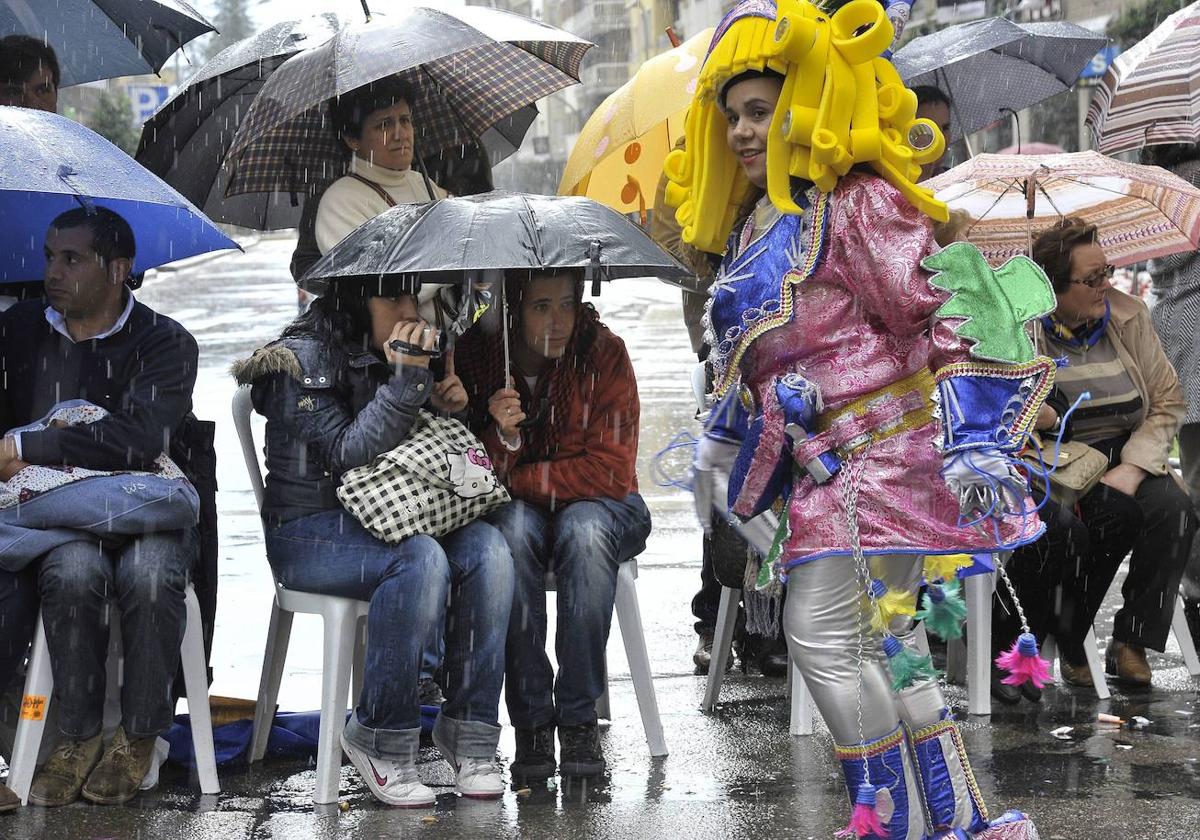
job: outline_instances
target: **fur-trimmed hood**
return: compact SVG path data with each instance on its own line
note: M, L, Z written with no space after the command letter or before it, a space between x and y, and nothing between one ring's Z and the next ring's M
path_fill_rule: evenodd
M300 362L294 351L282 343L272 343L258 349L249 357L235 361L230 368L230 372L239 385L249 385L261 377L281 373L287 373L298 381L302 380L303 374Z

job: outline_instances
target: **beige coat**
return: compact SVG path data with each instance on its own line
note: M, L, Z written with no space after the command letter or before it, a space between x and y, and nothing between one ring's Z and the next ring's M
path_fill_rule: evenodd
M1151 475L1169 475L1168 456L1186 410L1186 404L1176 372L1167 358L1152 324L1147 306L1139 299L1113 289L1108 292L1111 315L1108 327L1118 354L1141 397L1146 410L1145 416L1121 451L1121 462L1136 465ZM1053 348L1048 348L1044 334L1039 331L1038 339L1039 351L1054 356Z

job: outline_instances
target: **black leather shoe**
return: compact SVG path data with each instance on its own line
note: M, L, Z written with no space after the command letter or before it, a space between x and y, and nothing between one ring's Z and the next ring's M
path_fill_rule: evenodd
M531 780L543 780L553 776L557 768L554 751L554 741L555 725L551 723L535 729L515 728L516 755L510 767L510 772L514 782L522 783Z
M990 686L991 696L997 701L1006 705L1013 705L1018 704L1022 695L1021 687L1005 684L1001 681L1008 675L993 664L991 670L991 679Z
M771 677L782 677L786 676L789 665L789 657L786 651L781 652L777 651L761 654L758 659L758 665L761 672L764 676Z

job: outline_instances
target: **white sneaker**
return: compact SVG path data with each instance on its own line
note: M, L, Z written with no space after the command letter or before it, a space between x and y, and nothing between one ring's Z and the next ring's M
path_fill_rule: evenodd
M452 750L441 741L435 728L433 735L433 740L443 756L456 772L456 793L460 796L478 799L496 799L502 797L505 787L500 767L494 758L489 759L465 757L460 762Z
M426 807L435 804L436 798L432 790L421 783L414 764L369 757L348 743L343 732L340 738L341 747L376 798L388 805L407 808Z

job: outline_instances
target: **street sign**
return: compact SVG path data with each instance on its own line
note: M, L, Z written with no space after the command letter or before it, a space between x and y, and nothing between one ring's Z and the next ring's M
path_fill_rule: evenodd
M136 125L140 126L153 115L156 110L165 102L168 96L168 85L126 85L127 94L131 104L133 120Z
M1097 79L1103 76L1112 62L1120 53L1121 49L1115 45L1111 45L1098 52L1080 74L1080 79Z

